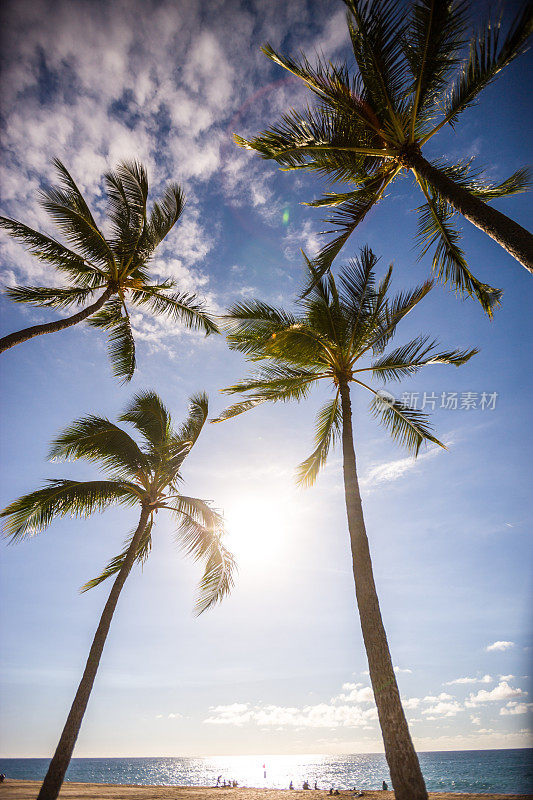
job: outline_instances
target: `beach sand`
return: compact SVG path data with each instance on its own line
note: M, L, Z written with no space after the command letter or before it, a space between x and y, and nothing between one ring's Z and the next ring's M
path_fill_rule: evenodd
M251 788L228 789L211 787L145 786L78 783L65 783L60 794L60 800L227 800L279 800L325 800L330 797L327 791L317 790L286 790ZM35 800L41 782L20 780L6 780L0 787L0 800ZM532 800L533 795L446 793L429 793L430 800ZM375 791L365 790L364 800L394 800L394 792ZM353 798L353 791L341 791L340 796L346 800Z

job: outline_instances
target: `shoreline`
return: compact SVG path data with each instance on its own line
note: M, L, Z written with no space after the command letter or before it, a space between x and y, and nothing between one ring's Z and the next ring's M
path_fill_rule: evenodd
M160 786L132 784L127 785L65 782L59 796L61 800L221 800L225 793L231 793L232 800L288 800L287 795L292 800L310 800L310 796L324 800L330 796L328 790L308 790L270 789L247 787L230 788L198 786ZM0 785L0 800L35 800L41 781L8 779ZM533 795L493 793L489 794L445 792L429 792L429 800L533 800ZM364 800L395 800L393 791L371 790L364 790ZM339 795L347 800L354 797L353 790L341 790Z

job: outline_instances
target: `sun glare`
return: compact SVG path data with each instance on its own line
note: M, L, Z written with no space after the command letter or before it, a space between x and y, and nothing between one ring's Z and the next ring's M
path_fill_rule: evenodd
M225 505L224 516L226 521L227 543L240 564L244 563L262 565L278 558L283 551L290 547L291 531L296 523L298 510L296 497L292 491L271 493L266 490L262 492L248 492L230 499Z

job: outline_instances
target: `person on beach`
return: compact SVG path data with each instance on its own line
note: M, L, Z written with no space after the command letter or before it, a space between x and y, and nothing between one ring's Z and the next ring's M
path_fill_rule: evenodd
M314 785L314 789L317 790L318 790L317 782L315 779Z
M388 786L386 782L384 780L382 784L382 789L383 791L387 791L388 790Z
M292 780L290 782L289 789L291 790L295 789L294 788Z
M306 790L310 789L309 788L309 783L306 781L304 781L303 785L303 789Z
M220 784L220 780L221 782L222 775L220 775L217 777L217 781L216 786L218 787Z

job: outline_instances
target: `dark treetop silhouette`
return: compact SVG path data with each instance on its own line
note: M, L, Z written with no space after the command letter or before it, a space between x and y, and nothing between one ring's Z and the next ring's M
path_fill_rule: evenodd
M298 481L304 485L313 484L335 439L342 439L345 495L357 601L372 685L396 800L427 800L427 793L402 707L377 597L358 484L352 429L350 383L371 393L370 411L389 431L393 438L416 455L423 441L441 444L432 434L426 415L401 403L365 382L364 375L382 381L397 381L431 364L464 364L476 351L439 351L435 342L423 336L386 353L385 349L395 333L397 324L431 289L430 281L412 291L389 297L392 266L377 287L375 279L376 258L369 248L363 248L360 257L343 270L337 283L331 273L320 278L312 262L307 261L311 290L297 302L298 314L278 309L256 300L235 305L227 312L228 341L231 348L243 352L250 361L264 362L253 376L222 391L229 393L243 393L245 398L222 413L217 422L230 418L267 401L304 400L318 381L325 381L332 387L333 397L318 413L314 452L298 467Z
M150 282L149 263L154 252L179 219L184 207L183 192L176 183L167 187L160 202L154 202L148 213L148 178L144 166L137 162L124 162L104 176L111 236L104 237L80 191L64 165L55 158L60 185L42 190L40 203L55 222L73 249L12 219L0 216L0 226L25 245L37 258L48 263L66 279L68 285L60 287L17 286L6 289L5 293L12 301L53 308L68 308L85 304L96 295L97 299L72 316L21 330L0 339L0 352L36 336L65 329L87 319L89 324L109 331L109 354L115 375L126 381L131 380L135 367L135 343L128 311L128 304L158 315L165 315L208 334L219 333L215 323L194 295L177 292L171 279L158 284Z
M222 543L223 520L205 501L180 493L181 465L195 443L207 418L208 402L205 393L191 397L188 419L177 430L173 429L171 415L154 392L144 392L136 395L119 420L133 425L142 440L141 446L126 431L104 418L90 416L77 420L52 443L50 458L85 459L99 464L108 475L109 479L84 482L60 479L51 479L48 486L15 500L0 515L5 518L4 533L13 541L18 541L46 529L57 516L87 516L115 504L141 507L138 527L128 538L124 550L109 562L102 574L82 587L85 591L116 575L90 650L85 669L60 739L38 796L39 800L56 800L68 767L87 705L115 608L125 581L134 563L144 563L151 549L155 514L160 509L171 511L178 524L176 538L184 553L205 564L196 611L200 614L221 600L232 588L235 563L232 556Z
M461 113L474 104L482 90L514 59L524 51L533 27L533 4L527 3L501 41L500 24L489 21L471 40L466 58L461 58L468 26L468 3L461 0L415 0L408 5L402 0L346 0L348 27L357 70L353 74L346 64L334 65L318 58L314 67L303 54L299 60L278 54L269 44L262 49L267 56L305 82L318 102L301 113L291 108L276 125L250 140L235 135L237 143L279 163L283 170L309 169L349 185L347 191L331 191L307 205L335 207L328 219L336 236L321 250L315 261L320 273L326 271L350 235L395 179L410 171L424 196L425 203L419 207L418 243L423 255L434 246L432 267L438 278L477 298L488 314L498 302L501 292L481 282L470 272L453 219L457 212L488 234L533 273L533 234L486 203L491 200L525 190L529 185L529 172L522 168L498 185L482 180L483 169L474 165L471 158L453 163L443 158L431 164L422 156L422 147L446 125L455 126Z

